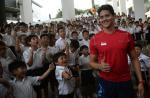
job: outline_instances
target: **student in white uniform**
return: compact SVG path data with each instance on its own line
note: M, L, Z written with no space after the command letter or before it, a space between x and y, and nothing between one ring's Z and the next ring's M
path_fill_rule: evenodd
M67 55L68 57L68 64L72 72L73 76L75 79L76 88L75 91L75 96L78 98L82 97L81 96L81 93L79 88L81 87L79 87L80 85L79 69L78 63L79 53L79 42L76 40L71 40L71 42L69 46L69 50L68 53L65 53L69 55Z
M60 52L56 54L55 54L53 58L53 60L56 66L55 73L56 78L58 82L58 88L59 94L59 98L74 98L74 97L75 81L72 75L72 73L70 69L68 68L67 63L67 55L65 53L61 52Z
M9 49L3 41L0 41L0 61L2 65L3 71L3 78L7 80L10 80L12 77L8 70L8 64L14 60L15 58L16 60L16 57L11 50L12 49Z
M13 98L13 91L12 87L8 81L4 79L2 75L3 75L3 70L1 62L0 63L0 98Z
M60 38L56 41L55 46L58 47L60 51L65 51L66 45L69 44L69 40L67 39L66 38L66 33L63 27L60 27L58 30Z
M7 24L8 25L5 25L4 29L5 27L5 32L4 30L5 34L3 37L3 40L7 46L12 48L13 47L14 49L15 43L15 39L11 34L11 28L12 30L11 25Z
M32 77L30 76L26 76L27 68L25 62L16 60L14 60L14 61L10 63L8 67L9 71L13 74L14 78L11 82L10 80L11 85L13 86L13 90L14 98L37 98L37 96L33 88L33 85L39 85L41 80L42 80L48 76L48 75L51 71L51 70L55 69L53 68L55 67L50 65L46 72L39 76Z
M144 81L145 81L144 85L145 84L144 86L147 90L150 85L150 80L149 82L150 74L150 58L142 53L142 46L140 44L136 44L135 46L135 50L141 65L142 76Z
M28 36L29 35L27 31L28 31L28 25L26 23L22 22L19 24L20 31L18 33L17 31L17 36L24 35Z
M25 75L30 76L38 76L42 74L43 72L41 61L41 56L39 56L37 52L38 46L38 36L36 35L29 35L28 40L29 48L24 51L23 53L23 57L27 67L27 74ZM42 94L41 93L41 88L38 84L38 86L34 86L35 90L37 94L37 98L41 98Z
M81 91L83 98L89 98L87 97L94 98L95 86L95 78L94 80L93 72L90 66L89 59L90 61L89 56L90 58L89 53L88 46L84 45L80 47L80 50L82 54L79 58L79 65L81 73Z
M52 59L53 55L57 53L57 50L54 50L54 48L49 46L49 43L51 39L49 39L49 35L47 34L42 34L40 37L40 42L41 46L37 51L37 53L36 53L39 58L38 61L42 62L39 64L41 67L41 71L42 73L41 74L47 69L49 64L52 63ZM49 78L47 78L43 80L41 84L41 89L45 90L44 91L44 96L47 98L48 96L48 86Z
M83 38L81 42L80 40L80 46L81 46L85 45L89 47L89 31L85 30L82 32L82 34Z

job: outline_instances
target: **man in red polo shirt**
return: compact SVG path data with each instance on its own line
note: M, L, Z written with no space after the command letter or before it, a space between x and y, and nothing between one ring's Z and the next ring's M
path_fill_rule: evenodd
M127 32L116 29L114 24L115 20L115 14L113 9L111 5L103 5L98 9L99 21L102 27L102 31L96 34L90 41L90 63L92 68L99 70L99 77L98 94L98 98L134 98L134 93L132 87L130 72L130 70L127 59L127 54L131 57L133 66L134 66L138 80L139 80L138 89L138 96L143 96L144 90L143 86L143 82L140 69L140 64L136 55L134 48L134 42L130 34Z

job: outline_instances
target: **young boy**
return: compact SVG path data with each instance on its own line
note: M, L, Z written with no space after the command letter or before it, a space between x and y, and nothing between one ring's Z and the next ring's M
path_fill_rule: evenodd
M71 39L74 40L78 40L78 32L77 31L73 31L71 34Z
M0 61L2 65L3 71L3 78L7 80L10 80L12 78L8 70L8 64L14 60L15 59L16 59L15 55L13 53L10 48L9 49L3 41L0 41Z
M9 64L8 69L9 67L9 70L15 78L10 82L12 85L14 90L13 94L14 92L14 97L17 98L37 98L36 95L36 94L33 88L33 85L39 85L40 82L38 81L40 81L47 77L48 75L51 71L52 70L54 69L54 66L49 66L49 67L45 73L43 75L34 77L29 77L31 76L26 77L27 68L25 62L21 61L14 60L13 62Z
M141 65L141 69L143 80L145 81L144 85L145 89L149 89L148 88L150 84L149 78L150 76L150 58L142 53L142 46L139 44L135 44L135 50Z
M95 83L93 74L92 74L93 72L90 66L89 56L89 52L88 48L89 50L88 46L84 45L80 47L80 50L82 54L79 58L79 67L81 71L81 90L83 97L84 98L89 98L87 97L94 98L94 94L95 88L94 90L95 86ZM87 89L90 89L90 91L87 91Z
M73 77L72 76L71 70L67 67L67 57L65 53L61 52L57 53L56 53L53 58L53 60L56 66L55 73L55 75L59 85L58 84L59 98L73 98L74 94L75 85L75 81Z
M40 59L41 59L41 56L37 55L38 45L39 41L38 40L38 36L36 35L30 35L26 38L29 39L25 42L27 43L29 47L23 52L23 58L26 64L27 68L27 74L25 75L30 76L38 76L43 74L43 72ZM40 85L35 85L34 87L35 91L37 94L37 98L41 98L42 95L41 90L41 86L42 82Z
M3 79L2 74L3 74L3 70L1 62L0 63L0 98L13 98L12 90L12 86L10 84L7 80Z
M76 88L75 92L75 96L79 96L76 98L80 98L81 94L80 93L79 84L80 84L79 69L78 63L79 53L79 42L76 40L71 40L71 42L68 50L70 51L66 51L66 53L68 57L68 65L71 71L72 71L73 77L74 77L76 81L75 82Z
M66 33L64 28L62 27L61 26L58 30L60 38L56 41L55 46L58 47L60 51L65 51L66 47L69 42L68 38L67 40L66 37Z
M81 46L85 45L89 47L89 31L88 30L84 30L82 33L83 38L81 42L80 40L80 46Z

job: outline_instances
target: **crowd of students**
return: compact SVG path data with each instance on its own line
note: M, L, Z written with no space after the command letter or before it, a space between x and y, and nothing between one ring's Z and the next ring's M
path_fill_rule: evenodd
M88 17L83 17L72 20L65 22L52 22L48 24L44 24L28 25L23 22L4 24L0 24L0 98L48 98L50 92L52 97L53 98L74 98L72 97L81 98L96 98L97 78L97 72L91 69L90 63L89 46L90 40L94 35L103 30L100 23L98 18L94 16ZM150 72L150 18L143 22L142 19L135 21L135 19L129 16L124 15L115 17L115 28L117 28L124 31L128 31L132 36L135 42L144 41L146 45L144 49L146 49L146 55L141 54L142 48L140 45L135 46L138 55L141 62L141 69L146 85L145 85L147 89L150 84L149 80ZM49 93L49 88L51 90ZM130 59L129 62L130 65Z

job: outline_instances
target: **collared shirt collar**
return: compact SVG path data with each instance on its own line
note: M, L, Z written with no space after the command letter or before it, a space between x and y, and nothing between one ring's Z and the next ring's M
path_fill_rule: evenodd
M15 79L12 81L17 82L17 81L24 82L26 78L27 77L23 78L22 80L17 80L17 78L13 78Z

